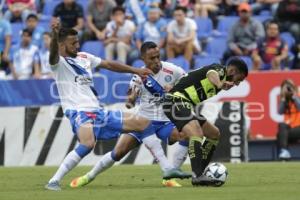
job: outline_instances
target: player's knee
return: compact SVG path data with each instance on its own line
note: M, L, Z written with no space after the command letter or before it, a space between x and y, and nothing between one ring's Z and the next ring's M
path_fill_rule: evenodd
M115 149L111 152L111 156L114 161L118 161L122 159L126 154L123 150L119 148L120 149Z
M219 128L215 127L215 130L212 136L212 140L213 139L219 140L221 134Z
M88 140L84 142L84 145L91 149L93 149L95 145L95 140L91 139L92 140Z
M93 147L86 146L85 144L79 144L76 148L75 150L78 155L82 158L89 154L93 148Z

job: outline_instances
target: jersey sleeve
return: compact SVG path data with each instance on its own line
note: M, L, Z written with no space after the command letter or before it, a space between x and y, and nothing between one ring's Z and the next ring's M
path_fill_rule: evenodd
M91 62L91 68L94 68L100 65L102 60L100 57L97 57L91 54L87 54L88 58Z
M135 91L137 93L139 93L141 89L143 84L141 78L137 75L133 75L132 79L130 80L129 89L131 89Z
M174 73L174 77L176 81L175 80L175 85L179 80L179 79L185 75L186 75L186 72L180 67L175 65L174 70L175 68Z

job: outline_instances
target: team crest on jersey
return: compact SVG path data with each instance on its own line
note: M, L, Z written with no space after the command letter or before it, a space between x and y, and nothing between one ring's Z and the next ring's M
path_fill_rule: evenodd
M170 75L166 75L165 78L166 83L167 82L171 82L172 80L172 76Z

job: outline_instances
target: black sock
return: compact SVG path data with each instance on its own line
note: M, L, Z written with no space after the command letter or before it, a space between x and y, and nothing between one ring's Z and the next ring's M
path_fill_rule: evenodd
M198 177L202 175L203 171L202 162L201 163L202 154L202 150L201 145L203 138L199 137L191 137L189 141L189 145L188 152L190 158L192 171L196 177Z
M202 173L209 163L210 162L214 152L216 149L217 143L218 145L218 140L217 140L206 138L206 139L203 144L201 148L202 148L202 153L201 166L203 170Z

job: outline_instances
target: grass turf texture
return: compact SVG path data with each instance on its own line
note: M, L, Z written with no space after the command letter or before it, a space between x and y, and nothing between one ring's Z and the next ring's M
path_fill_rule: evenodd
M300 198L300 163L286 162L288 163L263 163L231 164L225 163L229 172L229 176L226 184L219 188L203 187L194 187L190 184L190 180L178 180L184 186L181 188L165 188L161 186L161 175L157 165L149 166L136 166L128 165L116 166L100 175L90 184L82 188L73 189L68 186L71 179L86 172L91 167L78 167L64 178L62 184L62 191L58 192L48 191L44 190L44 185L57 168L55 167L42 167L12 168L0 167L0 200L13 200L17 199L24 200L45 200L49 199L58 200L89 200L93 199L104 200L119 200L123 199L148 200L164 199L177 200L199 199L206 200L214 199L227 200L296 200ZM190 166L185 166L184 169L188 170Z

